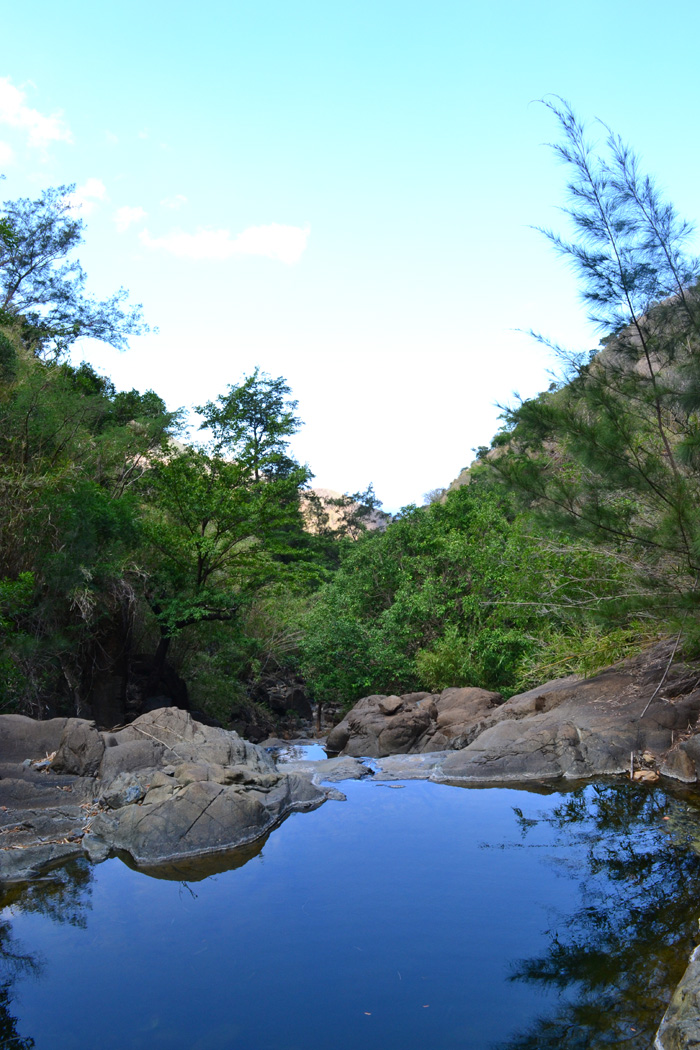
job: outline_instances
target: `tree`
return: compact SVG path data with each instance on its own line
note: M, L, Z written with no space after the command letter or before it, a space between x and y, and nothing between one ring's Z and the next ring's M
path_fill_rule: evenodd
M189 448L178 454L171 453L152 465L145 490L148 503L144 526L152 552L148 593L161 632L156 662L163 661L172 641L183 629L205 621L234 621L247 598L279 575L284 565L295 560L305 546L299 494L311 473L287 454L287 438L302 424L294 414L296 403L288 400L289 388L282 376L274 380L257 370L215 401L198 408L214 438L209 448Z
M138 485L154 456L162 455L180 421L152 391L117 393L111 383L84 364L79 367L19 355L16 373L10 378L0 376L0 669L0 703L34 714L44 714L68 688L74 710L87 713L83 705L95 679L115 652L125 663L130 627L142 578L139 568Z
M83 240L84 222L71 210L70 195L75 186L61 186L43 192L37 200L23 199L4 202L0 216L0 325L19 331L24 347L41 357L59 357L79 338L88 337L100 340L119 349L125 348L127 336L146 332L140 305L127 306L127 292L122 288L107 300L99 301L85 294L86 276L78 260L71 255Z
M606 333L599 352L572 356L555 347L568 365L562 382L534 400L524 402L506 414L509 439L505 453L493 458L493 468L528 497L531 506L596 543L604 543L636 563L639 578L636 593L626 595L627 607L643 606L650 593L657 610L686 612L697 605L697 584L700 572L700 290L697 282L700 266L686 251L693 226L679 217L649 176L643 174L637 156L608 128L600 152L591 145L585 129L565 102L546 103L559 123L563 139L552 148L569 169L569 206L565 209L574 231L571 241L549 230L542 231L577 274L590 317Z
M295 414L299 402L289 399L290 389L284 377L273 378L256 367L252 375L245 377L238 386L229 386L227 393L195 409L203 415L202 429L210 429L213 435L213 447L216 454L232 457L249 469L256 483L286 476L306 469L306 481L311 475L307 468L301 468L287 453L289 438L300 429L301 421Z
M602 596L617 582L602 558L593 559L560 542L558 550L550 550L530 528L530 515L518 514L512 497L476 480L449 493L444 501L422 508L408 507L382 531L370 532L341 548L341 567L316 598L307 617L301 647L304 671L317 699L348 704L370 693L405 692L424 687L435 692L449 686L476 686L511 693L517 688L522 661L548 642L547 634L565 629L569 618L580 616L577 601L592 594Z
M205 620L233 620L241 600L242 587L254 574L258 564L267 553L259 538L265 535L267 523L263 514L266 504L252 497L247 469L218 457L210 457L204 451L190 448L153 465L148 481L149 508L144 520L145 533L153 553L149 560L148 597L158 621L161 637L157 660L163 660L173 638L186 627Z

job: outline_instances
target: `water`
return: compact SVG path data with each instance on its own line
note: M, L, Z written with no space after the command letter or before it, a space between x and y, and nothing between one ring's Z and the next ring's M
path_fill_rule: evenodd
M525 1050L649 1047L670 992L685 968L700 914L700 860L688 843L699 834L693 806L652 789L613 785L593 786L563 795L501 789L469 790L420 782L395 785L348 781L346 803L328 803L313 813L293 815L261 845L218 862L218 874L193 865L154 879L113 859L95 867L76 861L59 881L44 882L6 896L0 918L3 977L0 983L0 1048L7 1050L355 1050Z
M278 764L282 766L287 762L310 761L315 761L327 759L328 755L322 744L313 742L309 743L292 742L282 747L272 747L268 749L274 754Z

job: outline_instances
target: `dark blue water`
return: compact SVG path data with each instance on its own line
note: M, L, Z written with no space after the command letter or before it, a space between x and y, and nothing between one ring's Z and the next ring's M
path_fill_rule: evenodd
M15 1050L355 1050L469 1050L603 1046L648 1047L671 988L683 972L700 911L700 873L697 856L684 841L683 820L694 828L692 807L654 791L602 786L562 796L500 789L469 790L418 782L399 787L353 782L342 785L349 799L289 818L244 865L197 881L185 870L180 881L151 878L113 859L95 867L79 862L60 885L46 883L5 900L0 929L6 976L0 986L0 1048ZM610 969L617 952L621 968Z

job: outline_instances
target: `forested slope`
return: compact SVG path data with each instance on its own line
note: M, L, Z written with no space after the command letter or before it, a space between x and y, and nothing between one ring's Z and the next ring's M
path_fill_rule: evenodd
M700 558L700 270L686 249L692 231L643 174L632 152L612 132L597 153L568 106L550 105L562 133L555 150L568 168L572 240L543 231L579 274L582 296L603 335L602 346L580 356L557 350L565 367L559 380L540 396L504 411L504 427L465 475L467 483L424 507L407 507L384 529L366 529L379 520L373 490L328 501L313 495L310 468L293 460L288 443L301 424L286 381L257 370L198 409L203 428L195 439L183 440L183 413L169 411L156 392L120 391L88 365L69 364L68 351L85 334L121 347L144 323L123 290L102 303L85 295L86 277L72 255L84 232L67 203L67 187L3 206L0 235L0 709L35 714L80 713L109 726L163 701L188 705L261 736L273 726L268 705L308 712L308 698L347 706L364 694L473 684L508 694L561 673L592 671L671 632L688 650L697 647Z

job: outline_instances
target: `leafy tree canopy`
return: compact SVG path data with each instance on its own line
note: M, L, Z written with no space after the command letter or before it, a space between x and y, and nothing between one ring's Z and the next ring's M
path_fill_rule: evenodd
M140 306L128 306L126 292L123 288L102 302L85 294L86 275L73 253L83 240L84 224L71 207L70 196L75 186L61 186L46 190L36 200L22 199L4 202L0 215L0 325L18 328L25 348L42 357L59 357L79 338L88 337L100 340L119 349L124 349L128 337L146 331Z
M234 458L252 472L255 481L277 478L294 473L300 478L298 465L287 453L289 438L300 429L301 421L295 414L299 402L290 399L290 389L284 377L273 378L256 367L252 375L245 377L238 386L229 386L227 393L197 409L203 416L202 429L210 429L213 435L213 448L216 453ZM306 481L312 476L308 468L301 468L306 470Z
M301 644L302 664L317 698L349 704L369 693L404 692L419 688L437 690L456 685L476 685L512 694L521 679L526 661L548 644L552 635L578 629L583 614L596 607L618 588L625 567L562 540L531 532L529 514L518 513L512 498L476 481L449 494L444 502L421 508L409 507L382 532L373 532L342 548L341 566L333 579L319 594L307 618Z

